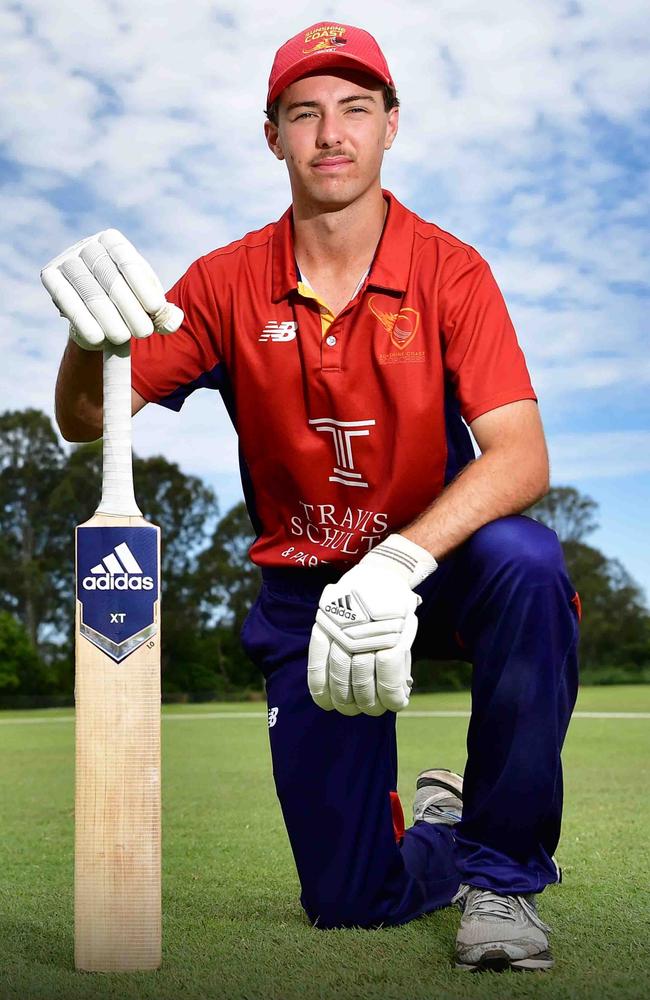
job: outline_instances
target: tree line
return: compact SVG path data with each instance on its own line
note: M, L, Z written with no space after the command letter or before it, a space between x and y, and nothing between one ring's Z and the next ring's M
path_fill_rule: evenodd
M16 705L36 696L71 700L74 684L73 618L74 610L74 527L94 513L101 490L101 441L64 448L45 412L30 409L0 413L0 703ZM162 633L162 674L165 697L232 697L263 690L260 674L241 648L238 632L260 586L261 572L247 557L255 535L243 501L221 515L215 492L198 477L189 475L161 455L145 459L134 457L136 492L144 517L161 526L163 542L162 571L165 612ZM528 512L555 529L563 546L571 578L580 593L584 611L580 640L584 682L650 681L650 617L641 590L617 559L609 559L585 541L596 528L597 503L571 487L556 487ZM467 664L421 661L413 665L416 688L459 687L469 683L470 669Z

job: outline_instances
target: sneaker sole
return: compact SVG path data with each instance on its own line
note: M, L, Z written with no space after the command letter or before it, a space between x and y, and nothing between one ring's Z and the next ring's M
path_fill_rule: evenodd
M549 971L554 965L554 961L549 951L542 952L524 959L516 960L511 959L503 949L494 949L485 952L478 963L468 963L460 961L455 961L455 967L464 971L477 972L489 971L500 972L510 969L517 971Z

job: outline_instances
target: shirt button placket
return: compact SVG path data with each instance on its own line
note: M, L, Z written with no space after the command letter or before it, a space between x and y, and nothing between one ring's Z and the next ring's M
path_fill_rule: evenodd
M322 338L321 345L321 366L323 371L333 370L340 371L342 358L341 354L342 332L340 325L335 321L330 328L329 332Z

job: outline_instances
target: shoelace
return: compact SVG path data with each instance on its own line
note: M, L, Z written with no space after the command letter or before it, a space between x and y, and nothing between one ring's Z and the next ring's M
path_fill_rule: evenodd
M429 808L433 808L436 812L451 816L460 820L462 807L459 806L459 799L445 790L440 790L436 789L431 792L430 796L423 801L420 806L422 814L425 814Z
M473 889L463 884L452 901L460 904L466 916L487 919L503 919L515 922L517 918L517 909L518 903L531 921L547 934L552 929L543 922L537 913L534 904L521 895L502 895L486 890Z
M460 821L461 814L458 808L454 808L452 803L447 803L445 807L436 802L428 801L421 811L424 816L427 812L431 810L436 814L446 815L454 818Z

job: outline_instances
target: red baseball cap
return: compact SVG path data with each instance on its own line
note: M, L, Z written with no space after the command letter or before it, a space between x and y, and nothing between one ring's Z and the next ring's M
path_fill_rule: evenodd
M286 87L308 73L323 68L351 68L364 70L378 78L383 84L394 85L386 60L378 44L372 35L360 28L323 20L300 32L281 46L276 53L269 79L267 108Z

